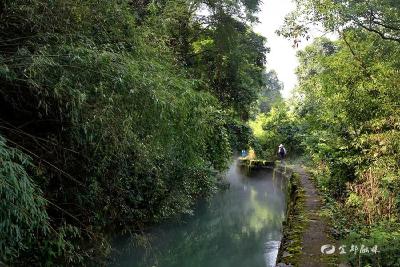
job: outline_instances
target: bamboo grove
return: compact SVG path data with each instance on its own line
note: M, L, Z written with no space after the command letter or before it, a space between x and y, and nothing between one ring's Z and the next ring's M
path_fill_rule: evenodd
M368 246L379 245L379 255L346 256L346 260L356 267L362 260L363 266L400 266L400 179L400 22L400 2L392 0L296 0L296 10L287 15L279 34L292 40L295 47L311 33L310 25L317 25L337 35L336 41L318 37L310 46L298 52L298 85L291 99L283 101L278 92L283 87L274 71L266 72L266 39L252 30L261 2L256 0L2 0L0 7L0 261L10 265L104 265L111 250L110 237L117 232L138 235L149 226L181 213L190 213L197 198L210 196L218 187L220 177L236 150L252 146L260 156L274 157L278 143L284 143L292 157L301 157L309 163L316 183L325 199L324 213L331 222L333 235L344 244L362 243Z
M180 213L190 213L195 200L214 192L219 182L219 172L225 169L233 151L254 142L250 128L245 124L251 108L265 84L265 55L268 51L265 38L253 32L250 25L258 19L254 16L259 4L257 0L226 1L204 0L140 0L3 0L0 4L0 262L12 265L102 265L110 252L110 236L117 233L140 233L148 226Z

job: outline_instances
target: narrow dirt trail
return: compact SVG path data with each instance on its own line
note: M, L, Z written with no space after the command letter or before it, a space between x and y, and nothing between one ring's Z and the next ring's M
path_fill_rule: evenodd
M310 179L309 175L300 167L296 167L295 170L301 177L301 183L305 191L305 213L308 219L308 223L304 232L302 242L303 246L299 266L316 267L331 266L326 261L329 256L321 253L321 246L325 244L332 244L327 235L327 226L325 222L319 214L320 209L322 204L321 199L316 190L314 185Z

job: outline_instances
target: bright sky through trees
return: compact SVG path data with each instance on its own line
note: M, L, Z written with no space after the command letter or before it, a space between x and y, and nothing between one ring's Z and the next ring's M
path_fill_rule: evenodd
M287 98L295 85L297 80L294 72L298 63L295 55L296 51L292 46L291 41L277 35L275 32L282 24L285 15L295 8L291 0L265 0L261 8L261 12L259 14L260 23L256 27L256 31L267 37L268 45L271 49L271 51L267 56L267 61L268 67L274 69L277 73L279 78L284 84L284 89L282 93L283 97Z
M277 73L279 78L284 84L284 90L282 91L282 95L285 99L289 97L297 82L297 78L295 74L295 70L298 64L298 61L296 57L296 52L312 42L314 37L322 36L324 33L315 29L312 33L309 41L304 40L299 44L299 48L293 48L293 41L277 35L276 32L283 24L285 15L294 10L296 6L292 0L264 0L261 7L261 11L258 15L260 22L255 28L256 32L261 34L267 38L267 45L271 48L271 52L267 56L267 64L269 69L274 69Z

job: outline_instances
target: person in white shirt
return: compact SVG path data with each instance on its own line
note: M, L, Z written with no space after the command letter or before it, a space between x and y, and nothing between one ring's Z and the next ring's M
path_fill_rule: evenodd
M284 146L282 145L284 144L280 144L278 148L278 154L280 158L281 162L283 161L286 155L286 150Z

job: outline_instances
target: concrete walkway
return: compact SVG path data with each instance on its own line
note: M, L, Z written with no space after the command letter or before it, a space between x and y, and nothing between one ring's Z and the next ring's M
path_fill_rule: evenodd
M310 179L309 175L300 167L296 167L295 170L301 177L301 183L305 191L305 211L308 221L309 221L303 234L302 246L302 253L299 266L316 267L332 266L327 263L326 258L334 256L325 255L321 253L321 246L327 244L333 244L328 238L327 231L327 226L323 219L319 214L321 206L321 199L316 190L314 185Z

